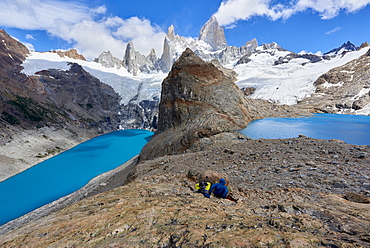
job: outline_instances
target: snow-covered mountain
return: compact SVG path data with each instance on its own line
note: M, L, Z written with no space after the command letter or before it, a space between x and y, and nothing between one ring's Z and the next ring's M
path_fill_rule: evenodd
M341 55L347 52L355 51L359 49L360 48L356 46L349 41L348 42L343 44L343 45L338 48L335 48L326 53L324 53L324 55L331 56Z
M69 69L68 62L79 63L84 69L103 82L111 86L121 97L121 113L122 117L121 128L151 128L155 123L162 82L173 64L186 48L190 48L205 61L217 60L219 64L237 73L237 85L241 88L246 90L251 98L268 100L280 104L292 105L308 97L315 92L316 87L314 83L320 76L331 69L345 64L352 60L357 58L366 53L367 47L359 50L349 43L345 46L332 51L322 56L311 54L296 54L286 50L275 43L258 45L257 39L248 42L242 47L228 46L224 34L223 29L219 26L216 18L212 17L203 27L200 32L199 38L183 37L176 34L174 26L170 26L164 40L163 53L159 58L153 50L147 57L136 51L132 42L127 45L125 54L122 60L113 56L109 51L103 53L93 61L76 60L65 56L63 58L54 53L44 53L32 52L23 65L23 72L29 75L34 75L38 71L53 68L64 70ZM347 53L343 53L346 48Z

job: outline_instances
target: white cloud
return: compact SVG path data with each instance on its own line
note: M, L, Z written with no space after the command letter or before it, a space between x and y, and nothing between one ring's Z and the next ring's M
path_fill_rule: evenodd
M81 21L90 17L89 10L86 6L78 3L77 2L49 0L1 0L0 5L1 12L0 19L0 25L8 27L11 27L29 30L47 30L53 26L54 20L61 19L70 23L76 23Z
M165 34L157 27L152 25L148 20L135 17L125 20L118 17L111 17L100 21L86 20L72 25L60 19L56 20L53 28L49 30L50 33L63 39L71 43L75 43L75 48L87 58L92 59L97 57L104 51L111 51L113 55L121 59L122 59L126 48L127 42L132 40L134 43L135 49L147 56L152 48L156 49L157 54L161 54Z
M88 59L92 59L98 57L101 52L110 50L116 57L122 58L124 52L125 46L125 42L122 41L113 37L110 29L106 26L104 22L97 22L90 20L86 20L72 25L62 20L56 20L54 28L49 30L51 34L59 37L71 43L74 43L74 47Z
M0 18L0 26L17 28L27 30L44 30L54 36L58 37L67 41L88 59L92 59L98 56L101 52L110 50L117 58L122 58L128 41L133 40L135 49L146 55L150 52L151 48L155 48L158 56L162 53L163 40L165 35L163 31L157 26L151 24L149 20L133 17L126 20L116 16L107 18L101 18L107 11L106 6L99 6L95 8L90 8L77 0L66 1L60 0L0 0L0 7L1 11ZM29 35L27 39L33 39Z
M312 9L320 15L322 19L330 19L335 17L339 14L341 10L351 13L359 10L370 4L370 0L294 0L285 5L281 4L276 4L276 1L270 0L227 0L222 2L218 10L215 14L221 26L222 25L227 26L234 23L239 20L247 20L254 16L265 16L273 20L281 19L287 19L298 12L302 12L308 9Z
M341 10L347 11L348 13L352 13L357 11L361 9L370 4L370 0L313 0L298 0L295 9L296 12L301 11L308 9L312 9L320 14L323 19L331 19L335 17L339 14Z
M340 27L336 27L332 29L332 30L325 32L325 34L330 35L339 31L343 28Z
M93 9L90 10L91 13L96 14L105 14L107 10L105 6L98 6L97 8Z
M151 24L149 20L145 19L140 19L137 17L133 17L122 21L121 25L114 34L123 40L129 41L132 40L134 44L136 50L141 51L144 55L148 55L153 47L160 56L162 52L163 41L166 34L157 26Z
M33 35L29 34L26 34L25 38L31 40L36 40Z

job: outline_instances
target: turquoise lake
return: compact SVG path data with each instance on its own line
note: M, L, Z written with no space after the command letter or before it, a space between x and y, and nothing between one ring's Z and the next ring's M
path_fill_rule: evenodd
M4 224L29 212L35 209L69 194L79 189L88 183L91 179L112 169L116 168L140 153L141 149L150 139L153 133L145 130L122 130L103 135L92 139L30 168L0 183L0 225Z
M303 135L314 138L330 140L331 139L338 139L350 144L361 145L370 145L370 116L349 115L333 114L316 114L312 117L288 118L267 118L251 122L248 127L239 131L244 135L253 139L257 139L261 138L268 139L291 138L298 137L298 135Z

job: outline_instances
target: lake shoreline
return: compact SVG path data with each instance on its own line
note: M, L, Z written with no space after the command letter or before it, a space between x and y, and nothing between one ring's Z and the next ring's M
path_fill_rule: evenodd
M34 222L42 218L60 210L70 205L83 199L109 190L123 185L130 172L134 168L137 163L137 155L129 160L125 163L114 169L97 176L89 181L87 184L78 190L70 194L34 210L33 211L0 226L0 236L10 231L21 227L29 223Z

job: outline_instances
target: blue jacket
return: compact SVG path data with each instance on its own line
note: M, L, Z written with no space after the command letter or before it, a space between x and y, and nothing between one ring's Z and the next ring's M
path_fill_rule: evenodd
M226 183L225 179L221 178L219 182L220 183L213 184L210 189L209 192L209 194L212 194L212 191L216 197L225 198L227 198L226 197L228 193L228 189L225 184L227 184Z

